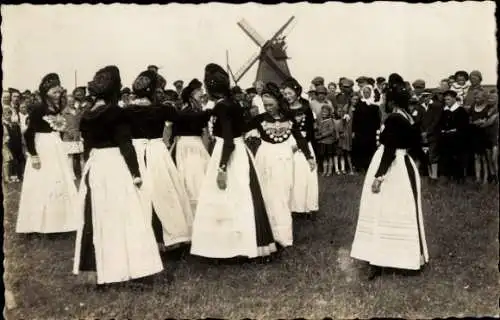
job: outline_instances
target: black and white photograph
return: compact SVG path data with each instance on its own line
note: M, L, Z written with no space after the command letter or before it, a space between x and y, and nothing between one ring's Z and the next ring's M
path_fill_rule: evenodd
M2 159L4 319L326 319L499 317L499 224L497 28L495 1L430 2L377 1L369 3L326 2L262 3L68 4L1 4L2 95Z

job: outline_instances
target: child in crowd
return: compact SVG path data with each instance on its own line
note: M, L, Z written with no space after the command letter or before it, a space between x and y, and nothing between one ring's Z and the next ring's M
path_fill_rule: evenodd
M70 167L73 168L74 179L80 178L82 172L83 162L83 142L81 136L79 127L81 116L83 112L83 108L76 108L75 100L73 96L66 96L66 105L63 109L62 114L66 122L66 128L62 135L62 139L67 151Z
M353 176L353 170L351 158L350 154L352 138L351 117L348 112L349 106L347 105L342 107L338 107L335 112L334 122L335 126L335 131L338 138L338 142L336 150L336 155L334 158L335 170L337 174L347 174L346 165L346 161L349 168L349 174ZM339 161L340 163L340 171L339 168Z
M330 107L327 105L323 105L321 108L321 112L320 117L317 121L317 127L316 136L318 147L319 158L322 159L323 164L322 171L322 176L331 176L333 172L333 158L335 146L337 139L335 132L333 117Z

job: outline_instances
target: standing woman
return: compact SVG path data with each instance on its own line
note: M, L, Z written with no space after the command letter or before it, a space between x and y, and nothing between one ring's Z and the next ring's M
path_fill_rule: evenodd
M80 197L79 213L80 225L77 233L74 260L73 273L88 272L97 272L97 284L120 282L152 275L163 270L162 264L151 225L151 221L144 211L137 188L141 186L142 182L136 155L131 140L130 128L123 111L118 105L121 86L120 72L116 66L107 66L97 72L89 86L89 92L98 100L83 114L80 126L86 151L91 152L84 170L80 188Z
M205 77L204 81L207 92L216 102L213 111L215 118L213 133L216 140L214 148L201 189L194 220L191 253L195 255L211 258L232 258L240 256L251 258L269 255L277 250L262 193L253 158L242 137L245 129L243 110L238 103L230 98L230 82L228 74L217 64L208 64L205 69Z
M308 147L307 142L300 132L298 125L290 118L286 117L286 103L277 86L269 82L265 87L262 96L263 101L266 112L253 118L250 123L248 129L258 129L262 142L257 152L255 160L256 167L262 182L262 188L265 200L268 205L271 223L275 239L281 246L285 247L293 245L292 219L290 206L293 184L293 154L299 150L305 155L311 171L315 169L315 161Z
M201 117L197 120L187 118L178 120L172 127L172 137L175 141L171 150L173 159L178 171L180 178L188 196L191 206L193 212L195 212L199 195L200 188L203 181L210 156L203 142L202 136L206 133L209 116L205 117ZM182 92L181 97L184 104L182 111L194 113L202 113L201 97L202 93L202 83L197 79L193 79Z
M363 172L367 170L371 160L377 148L377 132L380 128L381 124L381 114L378 106L374 102L374 95L373 86L367 85L361 89L361 101L357 104L356 109L353 114L353 119L352 130L354 134L353 142L353 146L354 165Z
M291 207L292 212L307 216L309 218L313 218L319 209L318 202L319 194L317 168L311 171L308 161L305 154L297 151L294 155L294 183L292 192ZM310 153L314 158L314 152L312 148L312 143L314 139L314 116L309 104L305 99L301 98L302 88L298 82L293 78L289 78L283 82L284 92L284 96L288 104L288 116L292 117L298 124L302 135L308 142Z
M24 135L26 145L29 155L29 161L26 165L25 176L22 187L16 232L21 233L58 233L75 231L77 227L76 205L77 195L76 187L74 183L71 169L68 164L66 151L62 142L60 135L65 128L65 121L61 114L62 109L61 102L62 89L58 74L50 73L43 78L39 87L42 103L38 105L32 106L27 119L28 125Z
M419 270L429 259L423 222L420 180L417 168L408 151L419 146L420 137L418 132L414 130L412 117L408 113L409 94L405 88L403 79L398 74L392 74L389 78L389 91L387 95L387 101L392 110L385 122L380 137L380 146L373 157L367 172L362 192L358 221L350 257L368 262L372 267L369 277L370 280L381 274L383 267L412 270Z
M153 225L157 241L162 248L189 242L191 237L192 217L193 215L187 194L171 156L163 140L163 134L166 120L175 122L178 112L173 106L165 106L157 103L155 98L158 78L155 72L149 70L143 72L137 77L132 86L133 91L137 98L123 109L131 126L134 147L136 152L140 170L144 183L140 191L145 213Z

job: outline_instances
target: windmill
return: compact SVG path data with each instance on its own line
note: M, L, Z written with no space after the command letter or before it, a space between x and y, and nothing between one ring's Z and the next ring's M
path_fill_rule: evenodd
M287 78L290 77L290 71L287 62L289 58L286 53L286 47L285 40L286 36L283 36L285 29L291 24L295 17L293 15L270 39L266 41L251 27L247 21L243 19L237 23L247 36L259 47L259 51L253 54L241 68L234 75L227 61L227 67L236 85L241 79L253 66L259 60L256 79L265 82L273 82L279 85Z

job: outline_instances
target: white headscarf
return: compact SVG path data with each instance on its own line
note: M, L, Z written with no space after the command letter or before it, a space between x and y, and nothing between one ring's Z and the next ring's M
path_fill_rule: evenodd
M361 100L361 101L366 103L367 105L371 105L375 104L375 100L374 89L372 85L368 84L365 84L361 90L360 88ZM366 88L370 88L371 91L370 96L369 98L365 98L363 92L363 90Z

